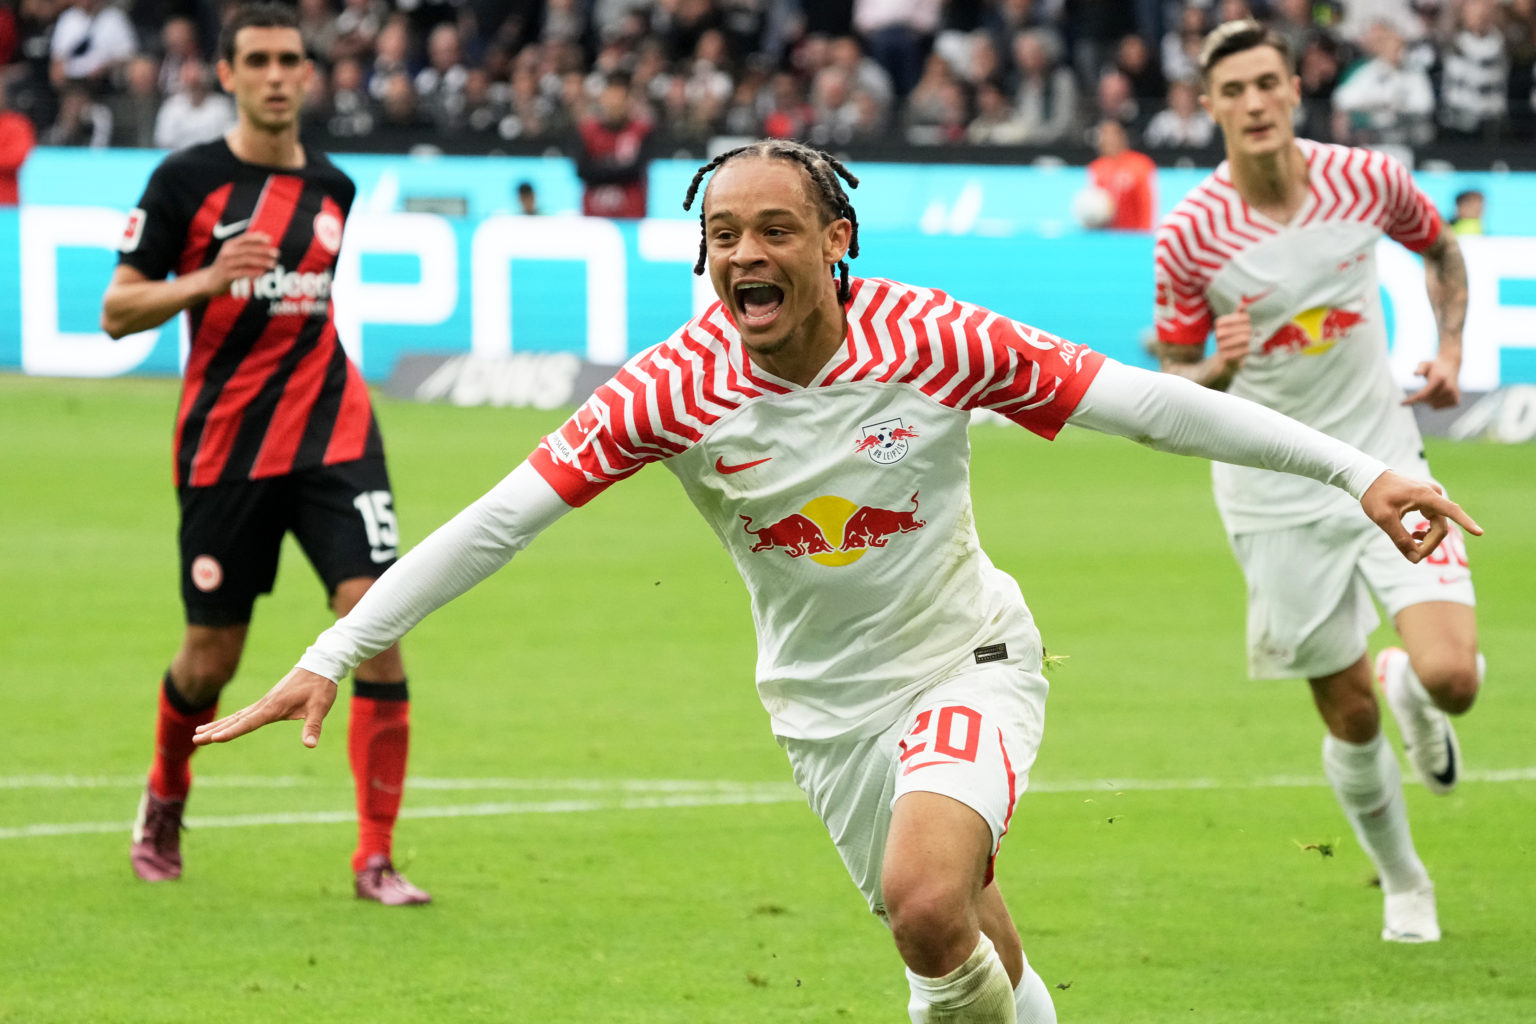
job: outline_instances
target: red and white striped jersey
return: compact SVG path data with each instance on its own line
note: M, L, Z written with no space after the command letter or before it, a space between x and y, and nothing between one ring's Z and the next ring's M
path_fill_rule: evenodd
M938 292L879 279L853 280L845 345L806 388L772 376L750 362L728 313L718 303L660 344L636 356L537 448L531 463L569 504L578 506L650 462L665 461L730 554L749 589L759 645L757 686L778 735L810 739L867 734L886 728L913 695L974 658L976 648L1000 642L1038 656L1038 634L1016 583L989 563L974 532L969 483L968 413L978 407L994 410L1048 439L1059 432L1103 362L1103 355Z
M1229 387L1230 393L1265 404L1357 447L1396 468L1423 473L1419 432L1387 365L1388 342L1375 262L1376 246L1384 235L1418 252L1432 244L1442 227L1437 212L1402 164L1383 153L1297 139L1308 166L1310 188L1302 206L1288 224L1278 224L1248 206L1234 186L1225 161L1167 215L1156 234L1156 334L1162 343L1203 347L1216 317L1244 309L1250 314L1253 332L1250 353ZM1213 469L1218 506L1230 533L1288 527L1347 510L1353 503L1341 491L1300 477L1217 463Z

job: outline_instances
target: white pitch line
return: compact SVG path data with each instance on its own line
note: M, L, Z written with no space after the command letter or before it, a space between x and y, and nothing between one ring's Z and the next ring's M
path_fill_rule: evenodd
M1026 792L1041 793L1068 793L1106 791L1189 791L1231 789L1303 788L1328 787L1330 783L1322 776L1277 775L1243 780L1204 778L1178 779L1120 779L1041 781L1031 780ZM1536 781L1536 766L1505 769L1466 770L1461 773L1461 781L1493 783ZM1408 777L1405 771L1405 782L1417 785L1419 780Z
M456 779L407 778L407 788L434 790L557 790L630 795L607 798L489 803L403 808L402 818L478 817L798 802L805 798L793 784L741 782L725 780L557 779L464 778ZM1028 790L1040 794L1327 787L1322 777L1279 775L1243 780L1224 780L1211 778L1161 779L1040 780L1031 782ZM198 829L251 827L267 825L332 824L356 821L354 810L198 817L188 817L187 826ZM33 775L0 777L0 789L33 789L142 788L143 776L75 776ZM40 823L0 828L0 840L53 836L127 832L131 822ZM336 786L319 780L286 776L201 776L197 785L227 788L272 789ZM1535 767L1466 771L1463 778L1470 782L1500 783L1536 781Z
M463 791L489 791L493 790L652 793L731 793L790 784L786 783L721 780L657 779L502 778L492 777L444 778L407 776L406 790ZM1037 793L1067 793L1105 791L1162 791L1323 787L1329 785L1322 776L1278 775L1243 779L1196 778L1174 779L1111 778L1087 780L1030 779L1028 790ZM90 776L35 774L0 776L0 789L142 789L145 775L100 775ZM227 776L199 774L195 784L200 788L259 789L316 788L351 789L351 779L290 776ZM1464 781L1494 783L1536 781L1536 765L1524 768L1467 770L1461 775Z
M791 784L772 784L760 787L738 787L733 791L671 795L639 796L608 800L595 799L534 802L487 803L401 809L401 818L488 817L527 814L578 813L606 810L636 810L727 805L764 804L803 801L803 795ZM340 811L189 817L186 823L189 829L237 828L270 825L329 824L350 823L356 820L355 810ZM109 822L45 823L0 829L0 840L37 837L128 832L132 827L131 821Z
M523 778L440 778L407 776L406 789L445 790L499 790L625 792L708 792L733 791L766 784L725 780ZM143 788L145 775L31 775L0 776L0 789L42 789ZM345 777L326 778L283 776L229 776L198 774L195 784L200 788L264 789L302 788L351 788L351 780Z

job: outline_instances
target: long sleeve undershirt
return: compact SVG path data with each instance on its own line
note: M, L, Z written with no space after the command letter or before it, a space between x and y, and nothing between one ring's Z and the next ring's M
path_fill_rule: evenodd
M1205 388L1176 376L1147 371L1106 360L1069 419L1070 423L1134 440L1157 450L1294 473L1341 488L1358 499L1387 466L1352 447L1260 405ZM320 635L297 664L334 681L347 675L359 662L388 648L431 612L496 572L571 508L526 460L491 490L425 539L380 577L351 612Z
M1388 466L1355 448L1262 405L1202 386L1180 376L1144 370L1107 359L1068 420L1072 424L1127 438L1156 450L1299 475L1343 489L1357 500Z

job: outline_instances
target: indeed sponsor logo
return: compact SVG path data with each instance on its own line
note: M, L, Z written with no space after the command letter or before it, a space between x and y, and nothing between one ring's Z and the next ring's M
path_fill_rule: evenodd
M316 273L289 271L280 263L272 270L255 278L242 278L231 283L230 296L240 299L288 300L311 299L329 299L332 285L332 273L328 270Z

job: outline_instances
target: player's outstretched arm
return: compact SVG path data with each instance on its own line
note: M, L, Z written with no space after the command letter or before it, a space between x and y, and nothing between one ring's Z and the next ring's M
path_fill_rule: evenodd
M297 666L255 703L215 721L198 726L194 734L194 743L203 745L236 739L272 722L303 719L301 739L306 747L314 748L318 744L323 720L334 703L338 684L323 676Z
M1378 477L1360 498L1363 510L1390 537L1409 562L1418 563L1433 552L1448 532L1447 520L1453 520L1469 533L1480 536L1484 531L1458 504L1445 497L1436 485L1387 470ZM1429 523L1429 528L1411 534L1403 525L1403 517L1412 511L1419 511Z
M293 670L256 703L198 729L193 739L200 744L229 741L275 721L304 719L303 742L311 748L318 743L321 722L336 696L336 683L360 663L396 642L426 615L497 571L570 508L526 460L492 489L412 549L373 584L351 611L319 636Z
M1197 386L1185 378L1143 370L1106 359L1069 419L1070 423L1129 438L1159 450L1305 476L1342 489L1355 497L1410 561L1420 561L1433 551L1445 534L1445 518L1453 519L1475 535L1483 533L1475 522L1431 484L1401 476L1376 459L1343 442L1256 403ZM1423 537L1413 538L1402 526L1401 517L1418 508L1433 524Z

